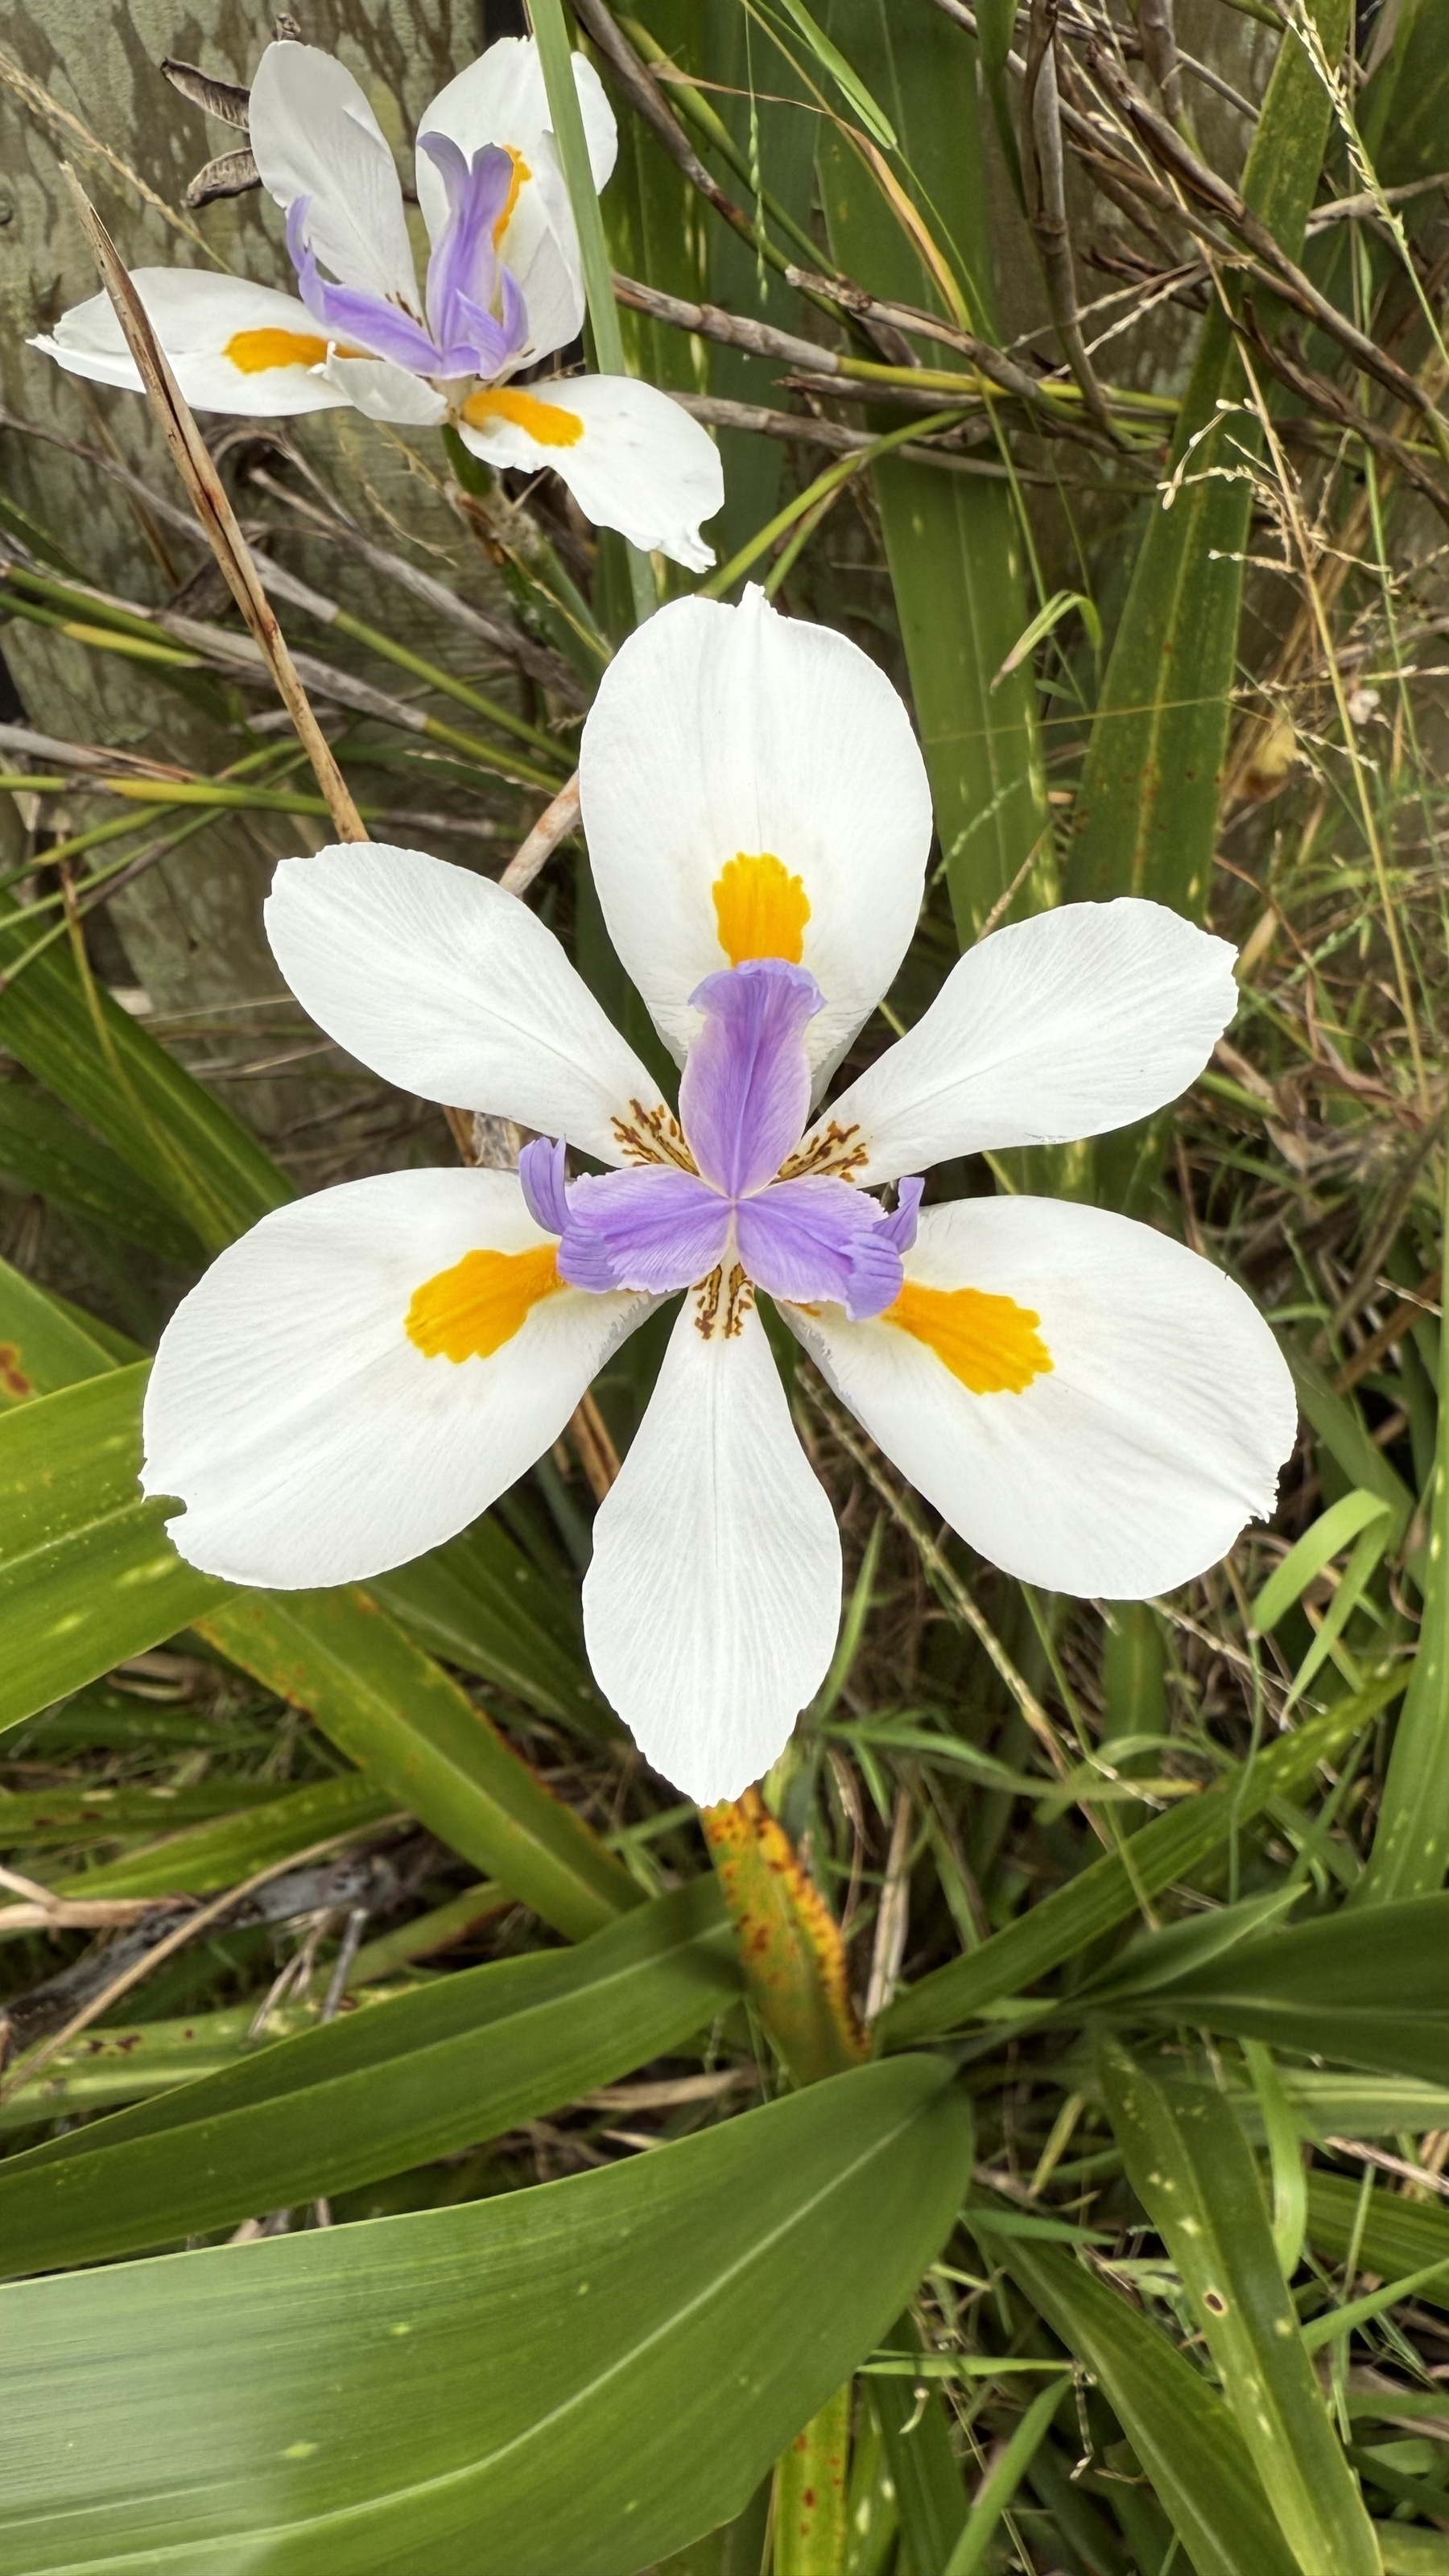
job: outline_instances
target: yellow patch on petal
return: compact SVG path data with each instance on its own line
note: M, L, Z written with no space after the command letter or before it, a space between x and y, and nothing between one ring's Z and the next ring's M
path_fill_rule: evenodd
M585 433L581 417L518 387L481 388L469 396L462 406L462 420L485 434L499 420L517 426L539 446L572 447Z
M502 147L509 151L513 168L507 201L492 227L493 246L498 247L515 211L522 187L533 175L522 154L512 147Z
M535 1305L565 1285L557 1267L555 1246L549 1244L512 1254L486 1250L470 1251L456 1264L425 1281L413 1294L406 1319L407 1336L426 1358L445 1357L456 1364L472 1357L489 1357L519 1332Z
M310 368L324 364L331 346L341 358L362 358L369 353L330 342L326 336L275 327L264 327L234 333L223 348L222 355L242 373L251 374L294 365Z
M931 1348L956 1378L974 1395L1022 1391L1039 1375L1053 1371L1053 1359L1038 1330L1040 1317L1008 1297L968 1288L941 1290L906 1279L897 1300L883 1312L881 1320L904 1330Z
M754 959L777 959L797 964L802 961L804 928L812 913L801 877L790 873L776 855L766 852L757 854L739 853L725 865L712 889L720 942L733 967Z

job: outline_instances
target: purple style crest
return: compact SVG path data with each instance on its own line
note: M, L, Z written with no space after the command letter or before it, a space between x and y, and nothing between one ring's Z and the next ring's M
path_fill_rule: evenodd
M534 1221L560 1236L559 1269L571 1284L588 1291L636 1290L661 1296L695 1284L733 1258L760 1288L791 1303L839 1303L854 1321L881 1313L901 1292L903 1253L913 1241L922 1183L903 1180L894 1214L844 1180L828 1175L777 1177L807 1123L811 1083L803 1031L822 1003L813 976L781 960L754 960L707 978L692 998L705 1021L689 1052L680 1091L681 1120L697 1170L653 1164L565 1183L564 1146L538 1139L520 1157L520 1180Z
M492 384L517 367L528 353L529 326L526 302L516 280L500 259L495 236L513 192L514 162L506 148L484 145L468 162L453 139L436 133L422 137L420 145L440 173L447 196L448 218L430 256L425 296L426 323L383 296L323 279L308 239L309 198L297 198L288 209L285 234L305 307L329 335L432 381L476 376Z

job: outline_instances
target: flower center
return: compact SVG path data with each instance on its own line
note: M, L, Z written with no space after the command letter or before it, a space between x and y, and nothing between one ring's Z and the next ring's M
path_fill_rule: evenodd
M681 1085L680 1118L693 1169L675 1155L649 1154L639 1167L564 1184L563 1147L530 1144L520 1162L520 1177L535 1220L559 1236L559 1270L573 1285L598 1293L623 1289L658 1294L700 1286L700 1331L735 1330L755 1285L790 1303L840 1303L855 1318L880 1313L898 1297L902 1281L901 1247L914 1227L914 1199L903 1222L836 1174L781 1174L809 1114L811 1073L804 1032L823 1001L812 975L774 955L707 977L691 998L704 1021L690 1049ZM636 1152L640 1133L627 1130Z
M461 380L489 385L515 371L529 353L529 325L525 298L499 250L530 169L522 157L501 146L484 146L468 160L451 137L428 133L418 146L442 179L448 214L429 259L424 318L403 300L322 278L309 238L310 199L296 198L287 212L287 241L304 306L322 328L313 365L332 355L387 361L444 389Z

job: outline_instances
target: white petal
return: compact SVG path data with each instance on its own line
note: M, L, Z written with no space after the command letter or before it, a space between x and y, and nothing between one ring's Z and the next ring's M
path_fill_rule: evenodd
M584 731L580 783L591 864L612 939L667 1043L681 1059L699 1022L687 999L703 977L731 961L721 942L713 889L736 856L770 854L801 886L809 908L795 957L816 977L826 1000L807 1037L818 1078L822 1081L895 975L917 921L932 829L926 772L902 702L884 674L844 635L780 615L752 588L738 608L686 600L665 608L626 642L605 674Z
M1163 906L1135 897L1065 906L1000 930L966 952L918 1024L829 1107L829 1120L860 1129L868 1160L854 1174L861 1183L881 1182L980 1149L1077 1140L1137 1121L1178 1096L1201 1070L1237 1006L1232 947Z
M583 1591L586 1639L594 1675L653 1767L701 1804L736 1796L773 1762L827 1670L837 1634L841 1591L840 1545L833 1509L801 1450L759 1316L751 1309L737 1334L700 1334L693 1294L682 1307L649 1408L594 1526L594 1553Z
M839 1309L782 1309L843 1400L914 1485L974 1548L1009 1573L1051 1589L1092 1597L1143 1598L1185 1582L1221 1559L1250 1518L1269 1514L1297 1424L1292 1379L1269 1328L1244 1292L1214 1266L1150 1228L1084 1204L1002 1197L929 1208L905 1265L907 1281L938 1289L972 1288L1012 1300L1034 1317L1052 1364L1017 1393L971 1394L928 1342L884 1319L851 1325Z
M317 48L292 42L276 42L264 50L250 92L249 138L264 187L284 210L303 196L311 201L307 238L321 265L344 285L363 288L417 312L418 294L400 184L391 150L361 87L338 59Z
M700 523L722 507L724 495L720 455L706 429L657 388L627 377L583 376L556 382L483 390L468 399L461 430L465 444L495 467L554 468L593 524L616 529L645 552L658 549L691 569L706 570L715 558L700 536Z
M435 132L449 136L470 160L485 145L500 145L531 163L533 147L545 136L553 155L552 121L536 45L530 37L500 38L450 82L426 108L419 122L418 139ZM612 173L617 153L617 126L597 71L581 53L572 57L595 188L601 191ZM426 154L419 152L416 173L418 196L431 239L437 239L447 218L446 196L442 180ZM519 274L516 258L505 248L506 263ZM513 212L516 221L527 186L526 182Z
M147 1391L145 1491L182 1497L188 1508L167 1527L187 1561L233 1581L288 1589L365 1579L439 1544L484 1511L556 1438L610 1349L649 1312L648 1299L559 1290L538 1300L512 1338L488 1358L425 1357L404 1328L415 1291L475 1249L523 1253L550 1243L528 1214L515 1176L492 1172L414 1170L385 1174L324 1192L272 1213L221 1255L167 1325Z
M625 1161L613 1120L636 1102L651 1112L663 1106L659 1090L571 965L557 939L524 904L485 878L417 851L368 844L335 846L279 865L264 910L266 933L287 982L317 1024L383 1078L424 1098L483 1111L569 1141L611 1164Z
M436 426L447 417L447 404L431 383L394 362L364 356L344 357L334 349L325 366L326 378L349 404L367 417L384 422L423 427Z
M319 372L327 353L327 338L297 298L220 272L142 268L131 276L186 401L196 410L265 417L280 417L341 406L349 398ZM73 374L139 392L142 384L109 298L103 291L62 315L53 332L30 342Z

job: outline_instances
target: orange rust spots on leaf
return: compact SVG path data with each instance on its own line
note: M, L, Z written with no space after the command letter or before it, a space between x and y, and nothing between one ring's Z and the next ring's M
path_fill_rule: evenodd
M539 446L567 448L576 445L585 433L582 417L521 388L513 387L481 388L467 398L462 407L462 419L485 434L498 420L518 427Z
M702 1809L701 1821L728 1910L731 1915L751 1997L776 2047L798 2081L807 2082L859 2063L867 2050L850 1998L844 1948L836 1922L756 1788L739 1799Z
M563 1287L552 1243L517 1253L476 1250L423 1283L413 1294L404 1325L409 1339L429 1360L441 1356L456 1364L470 1358L491 1356L519 1331L536 1304Z
M798 2570L837 2570L846 2564L848 2463L852 2385L846 2381L776 2462L773 2524L781 2540L790 2540L777 2559Z
M19 1346L12 1342L2 1342L0 1346L0 1386L9 1399L16 1402L25 1400L35 1393L34 1385L20 1364Z
M726 863L712 889L720 943L733 967L752 959L777 958L797 965L802 959L804 929L812 911L801 877L790 873L774 853L738 854Z
M234 333L223 348L222 355L242 373L253 374L289 366L317 367L325 363L331 347L340 358L365 358L369 352L330 342L327 336L275 327L265 327Z
M932 1349L950 1371L972 1394L1021 1393L1037 1376L1053 1371L1053 1359L1039 1332L1040 1317L1008 1297L969 1288L942 1290L907 1279L896 1301L884 1311L882 1320L906 1331Z

